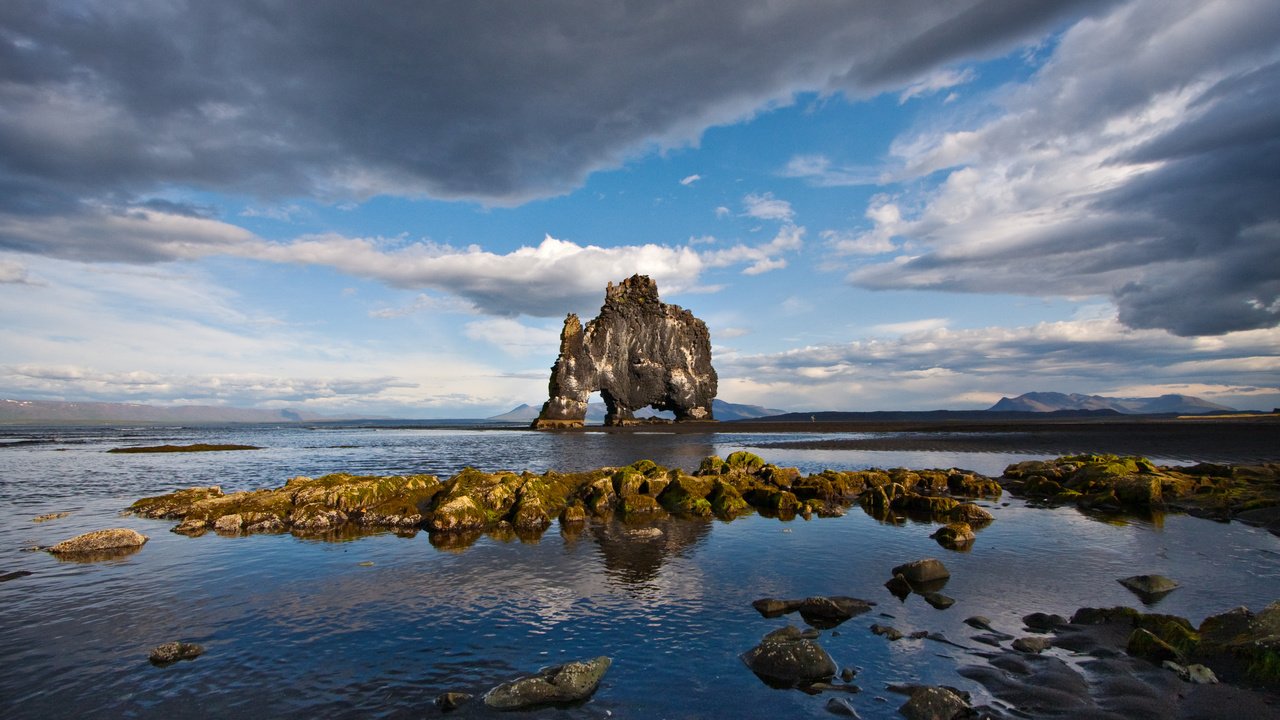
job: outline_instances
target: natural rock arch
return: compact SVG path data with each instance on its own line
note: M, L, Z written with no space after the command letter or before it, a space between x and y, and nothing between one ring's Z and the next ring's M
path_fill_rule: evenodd
M635 422L634 411L647 406L673 412L677 421L713 421L712 403L717 391L717 375L712 365L709 333L705 324L685 309L660 302L656 283L647 276L635 275L617 285L609 284L600 314L583 327L576 314L568 314L562 331L559 356L552 368L548 399L534 423L534 428L582 427L591 393L599 390L607 408L605 425L625 425Z

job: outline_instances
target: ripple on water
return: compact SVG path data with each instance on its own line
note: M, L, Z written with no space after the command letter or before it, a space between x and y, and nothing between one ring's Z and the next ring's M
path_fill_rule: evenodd
M49 442L0 449L8 468L0 478L0 568L32 570L33 575L0 585L0 693L17 719L79 714L90 717L421 717L445 689L477 693L542 666L606 653L615 661L599 693L586 705L554 713L558 717L825 716L825 698L767 688L746 670L738 656L767 632L799 618L762 619L749 604L762 596L854 595L879 603L871 612L823 633L821 641L840 666L858 666L864 693L848 698L865 718L896 717L897 698L876 702L887 682L939 682L984 692L953 671L972 657L965 650L927 640L886 641L867 630L873 622L933 632L972 646L963 618L982 613L1003 631L1019 633L1021 616L1034 611L1068 613L1082 605L1137 604L1115 578L1156 571L1183 583L1156 608L1195 619L1242 603L1258 608L1280 594L1280 540L1260 530L1181 517L1116 525L1069 510L1033 510L1016 501L986 504L998 517L967 554L944 551L930 539L931 524L883 524L854 509L843 519L785 522L752 516L729 522L674 521L656 524L661 534L630 532L622 525L596 525L569 539L553 528L535 545L481 537L472 547L441 553L423 532L409 539L382 532L348 542L302 540L288 535L186 538L167 532L173 523L117 516L134 499L192 485L222 484L227 491L279 485L289 477L339 471L451 474L467 464L493 469L582 469L646 459L692 470L705 455L748 448L754 437L334 429L172 429L70 431ZM806 470L904 465L1000 470L1018 455L933 453L926 456L764 449L764 458ZM130 526L153 538L138 554L110 563L74 564L20 549L107 526ZM944 591L957 600L951 610L937 611L915 596L901 603L882 587L892 566L921 557L941 557L954 574ZM219 442L262 445L265 451L171 455L106 455L111 446ZM179 638L207 648L198 660L155 669L145 659L151 646ZM33 524L35 514L71 509L71 517Z

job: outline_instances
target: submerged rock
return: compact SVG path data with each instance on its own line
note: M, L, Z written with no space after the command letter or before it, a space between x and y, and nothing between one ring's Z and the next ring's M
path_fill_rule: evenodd
M435 698L434 703L441 711L448 712L456 709L474 697L468 693L453 691L440 694Z
M940 545L945 548L955 550L968 550L973 544L976 537L970 525L965 522L954 522L940 528L930 536Z
M928 558L914 561L897 566L892 569L893 576L902 575L904 579L914 587L920 585L949 579L950 573L941 561L933 558Z
M969 703L958 694L946 688L930 686L916 687L911 693L908 701L898 708L899 713L909 720L951 720L968 715L971 709Z
M129 528L114 528L89 532L58 543L47 549L51 554L72 556L83 554L133 550L139 548L148 541L148 537Z
M198 644L176 641L163 644L152 649L149 655L149 661L155 666L166 666L184 660L192 660L204 653L204 648Z
M1146 604L1152 604L1179 587L1179 583L1161 575L1137 575L1117 580L1118 582L1135 594Z
M32 517L32 522L41 523L63 518L68 516L72 513L65 511L60 512L56 512L39 515L33 518Z
M4 573L0 573L0 582L6 582L23 577L30 576L33 572L24 570L18 570Z
M611 658L601 656L590 660L571 662L541 669L536 675L516 679L502 684L488 691L484 696L485 705L496 709L509 710L582 701L587 699L596 691L603 676L611 664Z
M828 681L834 677L838 669L831 656L814 640L795 627L789 625L765 635L759 644L741 656L745 664L758 676L768 684L781 687L790 687L802 683Z

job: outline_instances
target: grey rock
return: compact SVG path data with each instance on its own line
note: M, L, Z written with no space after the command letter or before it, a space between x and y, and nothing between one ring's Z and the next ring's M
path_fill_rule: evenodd
M869 611L874 604L857 598L842 596L817 596L804 599L798 605L798 610L804 621L814 627L826 629L834 627L855 616Z
M580 701L589 698L597 689L601 679L611 664L611 659L604 656L585 661L576 661L541 669L537 674L503 683L487 692L484 697L485 704L492 708L506 710Z
M870 628L872 633L882 636L891 641L901 640L904 636L903 633L899 630L891 626L877 624L873 624Z
M443 693L435 698L434 704L444 712L448 712L454 710L474 697L468 693L453 691Z
M1050 632L1057 628L1067 625L1068 621L1060 615L1037 612L1026 615L1022 619L1024 625L1030 630L1034 632Z
M1017 651L1030 654L1038 654L1050 648L1052 643L1049 638L1043 637L1022 637L1014 640L1012 644L1012 648Z
M827 711L835 715L846 717L858 718L860 717L856 710L848 700L843 698L830 698L825 707Z
M914 587L920 585L948 579L951 575L941 561L933 558L927 558L896 566L892 571L894 576L901 575Z
M953 598L938 592L931 592L923 595L925 601L935 608L940 610L944 610L954 605L955 601Z
M971 709L969 703L952 691L941 687L925 686L913 689L908 701L898 708L898 712L909 720L950 720L967 715Z
M583 327L577 315L569 314L562 329L559 355L553 367L549 385L549 398L532 426L536 428L577 427L583 426L590 393L599 390L607 408L605 425L622 425L636 423L633 412L646 406L674 412L677 421L712 420L712 402L717 392L718 377L711 363L711 343L706 324L678 306L661 303L656 284L648 276L634 275L615 286L610 282L600 314Z
M58 543L47 549L52 554L65 554L92 553L141 547L149 538L131 529L125 528L114 528L86 533Z
M1179 587L1177 582L1167 577L1160 575L1152 574L1148 575L1137 575L1120 579L1117 581L1147 603L1153 603Z
M192 660L203 654L204 648L198 644L176 641L163 644L152 649L149 655L150 662L154 665L163 667L184 660Z
M759 644L740 657L750 669L767 682L778 685L793 685L798 683L826 681L834 677L837 671L836 663L814 639L806 637L798 628L790 625L765 635Z

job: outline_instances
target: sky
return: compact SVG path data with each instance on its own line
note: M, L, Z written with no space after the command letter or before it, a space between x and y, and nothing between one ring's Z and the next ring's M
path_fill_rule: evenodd
M332 0L10 0L0 5L0 398L222 405L410 418L485 417L544 400L565 314L595 317L607 285L639 272L655 278L664 301L686 307L709 325L721 399L785 410L977 409L1031 390L1134 397L1183 392L1244 410L1280 407L1280 4L1272 0L962 0L578 2L355 3Z

